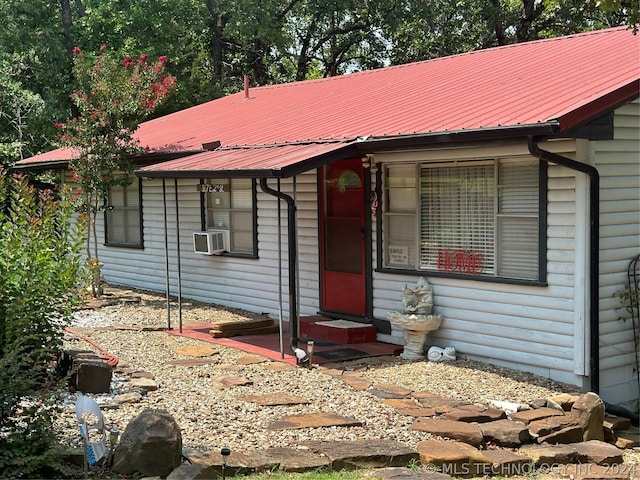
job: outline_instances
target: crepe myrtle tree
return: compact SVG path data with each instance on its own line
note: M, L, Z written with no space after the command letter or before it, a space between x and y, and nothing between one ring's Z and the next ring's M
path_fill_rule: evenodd
M57 123L56 127L60 130L59 140L62 146L71 147L75 153L69 163L74 182L77 186L76 201L81 213L87 216L86 254L88 266L92 274L92 292L95 298L102 294L96 220L98 213L104 210L110 187L130 184L131 158L142 153L144 149L134 136L140 122L151 115L157 107L167 100L176 86L176 78L165 73L167 59L164 55L152 62L145 53L136 58L129 56L119 59L102 45L98 54L86 54L78 47L73 47L73 72L78 88L69 95L77 110L77 115L63 123Z

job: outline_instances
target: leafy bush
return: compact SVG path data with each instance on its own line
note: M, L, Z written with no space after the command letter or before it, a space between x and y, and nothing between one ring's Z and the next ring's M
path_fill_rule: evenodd
M84 228L74 220L72 206L65 192L36 191L23 176L11 176L0 165L0 289L0 410L0 478L52 477L58 465L53 422L54 410L51 395L56 382L54 372L55 361L62 348L64 328L79 297L79 282L81 271L81 252Z

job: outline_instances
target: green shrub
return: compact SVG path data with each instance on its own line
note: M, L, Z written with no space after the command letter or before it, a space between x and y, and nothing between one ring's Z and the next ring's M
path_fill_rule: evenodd
M81 266L82 228L73 218L73 209L66 192L38 191L30 185L25 176L11 176L0 165L0 386L0 478L39 478L55 476L59 465L53 419L55 413L52 396L56 382L54 371L55 361L62 348L64 330L74 306L79 300Z

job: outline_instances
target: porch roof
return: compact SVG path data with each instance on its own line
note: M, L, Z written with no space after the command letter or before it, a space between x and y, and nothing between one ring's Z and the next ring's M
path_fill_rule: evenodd
M139 170L142 176L198 176L204 173L233 176L288 176L340 157L377 148L403 147L445 139L454 141L485 136L502 138L527 135L569 135L572 130L598 118L639 95L640 87L640 37L623 27L609 29L482 50L432 60L327 78L254 88L142 123L135 135L150 154L147 160L155 164ZM65 162L74 154L70 149L59 149L19 161L18 167L31 168ZM171 153L173 160L164 163L158 155Z
M204 178L210 176L213 171L217 178L234 177L238 176L255 178L278 177L290 177L334 160L357 153L354 142L347 140L341 141L295 144L247 146L232 148L220 148L215 150L198 153L188 157L141 168L137 173L143 177L192 178Z

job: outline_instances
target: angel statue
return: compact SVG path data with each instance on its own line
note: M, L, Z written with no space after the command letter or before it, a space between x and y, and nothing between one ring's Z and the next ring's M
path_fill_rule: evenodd
M433 295L431 286L424 277L420 277L416 283L416 287L412 289L405 284L402 293L402 300L405 313L421 315L428 315L432 313L433 303Z

